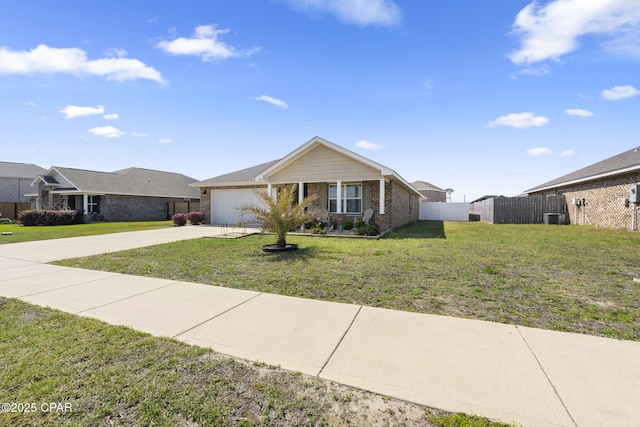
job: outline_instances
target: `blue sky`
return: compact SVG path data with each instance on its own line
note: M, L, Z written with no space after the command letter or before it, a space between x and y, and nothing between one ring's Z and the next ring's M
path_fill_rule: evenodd
M112 0L108 2L4 0L0 3L0 160L110 171L132 166L178 172L201 180L282 157L317 135L396 170L407 181L422 180L453 190L452 201L469 201L486 194L511 195L640 145L640 3L636 0L558 0L533 2L514 0L256 0L130 1Z

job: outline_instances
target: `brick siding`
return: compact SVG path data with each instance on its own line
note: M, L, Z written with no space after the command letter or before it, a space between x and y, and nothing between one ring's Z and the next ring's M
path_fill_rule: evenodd
M599 180L562 187L556 190L550 190L531 194L555 194L561 191L567 204L570 224L587 225L617 229L631 229L633 209L638 208L632 204L626 207L622 200L629 198L631 185L640 182L640 172L630 174L620 175ZM581 206L573 205L572 199L584 200L585 204Z

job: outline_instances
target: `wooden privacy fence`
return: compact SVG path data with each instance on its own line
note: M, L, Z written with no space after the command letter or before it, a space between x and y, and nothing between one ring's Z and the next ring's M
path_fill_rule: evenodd
M12 220L16 220L18 214L22 211L31 209L31 205L32 204L28 203L1 202L0 205L0 217L5 218Z
M175 214L179 213L183 213L196 212L200 211L200 202L198 201L195 202L191 201L187 201L183 202L168 202L168 212L169 218L172 218Z
M478 218L482 221L497 224L535 224L544 223L544 215L550 213L557 213L564 214L564 218L568 220L568 210L563 196L537 196L515 197L497 197L477 202L472 204L470 213Z

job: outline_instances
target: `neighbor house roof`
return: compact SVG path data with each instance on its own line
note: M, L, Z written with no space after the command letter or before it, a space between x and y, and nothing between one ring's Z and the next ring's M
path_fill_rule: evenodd
M256 177L274 164L280 161L280 159L265 163L215 177L193 184L198 186L219 185L229 185L238 184L255 183Z
M238 185L254 185L258 184L265 185L268 181L269 175L277 172L294 162L318 146L323 146L333 150L374 169L380 171L381 176L393 178L401 182L415 193L420 194L415 188L392 169L371 160L324 139L316 136L292 152L280 159L230 173L192 184L194 187L208 187Z
M446 192L446 190L445 190L425 181L419 181L419 180L411 183L417 190L422 191L431 191Z
M46 172L46 169L43 168L34 164L19 163L5 162L0 162L0 178L25 178L32 179Z
M640 170L640 146L591 165L527 190L526 193L530 193L594 180L616 175L632 172Z
M197 180L181 174L138 168L129 168L113 172L103 172L61 167L54 166L42 176L35 179L33 184L42 181L53 187L53 191L59 192L105 194L184 198L199 198L199 191L189 185Z

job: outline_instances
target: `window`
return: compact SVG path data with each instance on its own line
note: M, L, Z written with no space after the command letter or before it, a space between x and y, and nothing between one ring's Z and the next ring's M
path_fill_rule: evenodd
M93 196L89 195L88 197L88 201L87 212L90 213L98 213L100 212L99 205L99 196Z
M342 184L342 198L341 213L362 213L362 184ZM333 213L337 213L337 185L329 185L329 212Z

